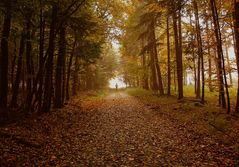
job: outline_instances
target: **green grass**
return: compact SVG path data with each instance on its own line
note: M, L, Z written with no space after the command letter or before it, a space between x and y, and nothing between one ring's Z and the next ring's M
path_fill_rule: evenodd
M83 95L85 99L90 100L94 100L101 99L105 97L109 94L109 90L107 89L103 89L99 90L93 90L85 92L83 93L85 94L81 94L82 97Z
M153 98L155 102L156 101L158 100L157 96L152 96L155 94L151 91L145 90L141 88L128 88L126 91L129 95L134 96L144 97L151 96L151 97L151 101ZM218 101L218 93L216 89L212 92L209 91L208 87L205 87L205 100L209 103L211 103L216 104ZM194 86L192 85L188 86L184 86L184 97L195 97L194 88ZM229 89L230 97L232 105L233 104L235 104L236 100L237 87L235 86L230 88ZM189 106L185 106L186 109ZM172 93L173 95L173 90Z
M109 90L107 89L101 89L103 90L98 90L97 93L98 96L103 97L107 96L109 94Z
M128 88L127 91L127 93L132 94L132 96L136 96L147 95L153 94L153 92L151 91L145 90L141 88ZM187 85L189 86L184 86L184 96L187 97L195 97L194 88L194 86L192 85ZM218 96L218 93L216 87L215 90L212 92L211 93L206 85L205 90L205 97L208 98L214 98ZM237 88L236 86L229 88L229 91L231 99L236 98ZM174 94L173 88L172 90L172 94Z
M212 92L209 91L208 87L205 87L205 99L211 101L219 100L218 99L218 93L216 89ZM187 97L195 97L194 88L194 86L184 86L184 96ZM236 86L229 88L229 92L231 101L234 102L235 102L236 98L237 88Z
M141 88L128 88L126 91L129 95L134 96L148 96L152 95L152 92Z

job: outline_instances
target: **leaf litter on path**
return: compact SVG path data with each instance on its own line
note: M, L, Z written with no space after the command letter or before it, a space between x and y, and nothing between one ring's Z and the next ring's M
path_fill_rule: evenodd
M155 109L161 109L160 105L151 107L144 104L139 100L119 91L111 94L104 99L79 100L75 99L64 108L45 115L39 118L27 119L21 122L0 128L0 133L10 134L10 137L4 136L0 136L0 166L147 166L151 167L158 166L232 166L238 163L239 154L232 149L217 143L214 139L209 136L200 136L187 129L188 128L176 122L164 115L158 113ZM40 146L35 147L28 143L33 143ZM19 142L18 139L26 142Z

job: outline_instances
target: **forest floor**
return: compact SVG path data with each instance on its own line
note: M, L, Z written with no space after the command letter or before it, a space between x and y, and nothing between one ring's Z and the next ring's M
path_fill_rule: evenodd
M140 96L129 96L125 91L112 92L105 96L98 96L93 93L89 93L80 98L76 98L67 104L65 108L37 117L30 117L18 122L0 127L0 166L93 166L91 167L99 166L120 167L147 166L151 167L158 166L239 166L239 122L237 116L227 116L220 114L216 116L212 116L214 112L207 112L208 108L192 103L178 103L174 97L164 97L158 98L146 95Z

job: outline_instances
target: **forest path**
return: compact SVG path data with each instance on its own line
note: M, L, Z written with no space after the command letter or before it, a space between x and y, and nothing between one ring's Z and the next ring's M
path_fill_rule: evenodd
M162 115L158 112L150 109L151 107L145 105L136 98L129 96L127 93L120 91L109 94L106 98L104 102L100 107L93 109L94 113L83 125L78 133L82 133L85 135L79 137L79 142L82 147L78 155L80 158L79 164L83 166L125 166L146 166L150 167L159 166L175 166L196 165L200 166L217 165L222 165L230 161L230 154L228 154L229 160L226 161L225 152L213 139L208 136L201 136L189 130L184 126L177 123L171 119L164 115Z
M231 150L226 149L217 143L209 136L201 136L176 122L172 119L144 104L136 98L128 95L124 92L115 92L102 99L95 98L88 100L84 100L80 102L76 100L70 103L63 109L45 115L38 119L30 119L25 122L0 129L0 132L4 134L8 133L15 134L10 137L6 136L1 138L0 145L0 166L57 166L110 167L123 167L146 166L150 167L167 166L223 166L226 164L234 164L235 157L232 157Z

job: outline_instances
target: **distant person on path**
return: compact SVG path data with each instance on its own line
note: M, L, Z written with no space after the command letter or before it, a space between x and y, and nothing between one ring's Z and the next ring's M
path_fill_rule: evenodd
M115 86L117 92L118 89L118 84L116 82Z

